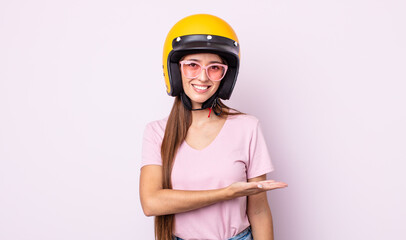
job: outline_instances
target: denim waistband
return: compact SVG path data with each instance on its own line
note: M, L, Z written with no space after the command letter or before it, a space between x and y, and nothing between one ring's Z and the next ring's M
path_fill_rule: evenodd
M228 239L229 240L250 240L254 239L252 237L251 227L250 226L248 227L237 235L233 237ZM184 240L184 239L174 236L173 240Z

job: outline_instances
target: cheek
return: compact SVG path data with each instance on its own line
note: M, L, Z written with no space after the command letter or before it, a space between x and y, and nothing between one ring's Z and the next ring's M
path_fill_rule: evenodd
M213 87L213 90L217 91L219 87L221 82L212 82L214 83L212 87Z
M183 88L184 87L188 84L188 82L184 77L182 74L181 79Z

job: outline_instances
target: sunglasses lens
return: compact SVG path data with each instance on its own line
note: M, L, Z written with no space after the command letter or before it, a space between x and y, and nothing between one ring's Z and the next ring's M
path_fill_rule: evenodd
M225 73L225 67L219 64L213 64L208 67L207 69L207 73L209 77L212 81L219 81L224 77Z
M201 71L201 67L197 64L192 62L188 62L183 64L183 72L185 76L189 78L193 78L197 77L200 73Z

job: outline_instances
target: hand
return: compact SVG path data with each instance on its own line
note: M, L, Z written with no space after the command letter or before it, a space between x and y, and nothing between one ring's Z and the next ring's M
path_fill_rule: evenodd
M229 192L230 199L243 196L247 196L252 195L271 190L281 188L287 187L288 186L286 183L282 182L278 182L274 180L264 180L266 181L252 182L237 182L232 184L225 189Z

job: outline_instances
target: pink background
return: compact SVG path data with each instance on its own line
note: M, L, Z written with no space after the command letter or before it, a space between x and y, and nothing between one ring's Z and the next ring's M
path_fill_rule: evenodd
M138 195L138 184L142 133L146 122L165 117L169 112L173 100L166 95L161 69L162 47L166 34L174 23L185 16L196 13L210 13L220 16L232 25L240 38L242 57L240 75L229 105L260 118L276 170L268 178L288 182L289 188L268 193L274 220L276 240L405 239L406 201L404 170L406 166L406 83L406 32L405 1L352 0L336 1L317 0L299 1L149 1L100 1L92 0L54 1L2 0L0 4L0 240L80 240L153 239L153 219L143 216Z

